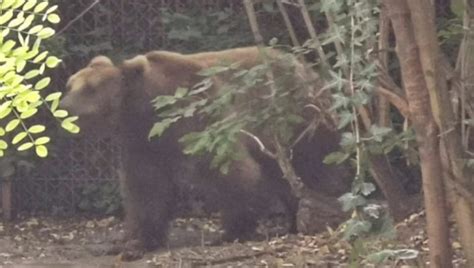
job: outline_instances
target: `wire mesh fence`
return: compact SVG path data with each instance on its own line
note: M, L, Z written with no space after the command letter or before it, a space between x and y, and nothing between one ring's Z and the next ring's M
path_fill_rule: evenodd
M61 47L57 51L63 59L63 65L53 72L54 90L62 90L69 75L81 68L96 54L105 54L115 59L145 52L150 50L169 47L164 24L166 20L162 15L164 11L173 12L194 8L199 8L210 12L226 9L234 10L234 14L243 11L239 1L209 0L133 0L104 0L100 1L88 0L57 0L63 24L58 27L60 35L49 46L53 53L56 47ZM58 129L47 159L35 162L34 166L29 172L19 168L14 177L13 200L16 211L32 214L41 213L60 215L69 215L77 212L88 186L104 183L118 184L118 162L120 155L120 145L114 137L105 138L99 140L68 136ZM91 8L81 16L81 12Z

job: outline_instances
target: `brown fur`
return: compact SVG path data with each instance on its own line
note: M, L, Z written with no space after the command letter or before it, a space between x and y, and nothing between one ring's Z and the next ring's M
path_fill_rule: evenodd
M163 136L151 142L146 138L155 120L155 112L150 103L155 96L173 94L178 86L190 87L200 80L196 72L224 60L241 62L243 67L251 67L261 62L259 50L255 46L214 52L209 52L187 55L163 51L154 51L125 61L117 67L107 58L102 56L94 58L88 66L71 76L67 85L68 91L60 105L80 117L78 122L84 133L96 132L101 133L114 131L116 126L120 125L119 133L124 151L122 160L123 174L121 181L126 214L127 234L131 244L138 248L151 249L163 244L166 238L168 223L172 215L175 192L175 183L184 176L202 182L208 182L206 187L214 189L222 209L223 221L227 239L248 238L254 231L258 217L264 212L270 199L276 196L286 204L294 220L296 212L296 200L291 196L289 188L274 162L261 154L256 148L243 143L236 148L244 157L232 164L229 173L225 176L214 170L209 169L209 156L191 157L183 155L177 139L188 132L204 129L205 123L201 119L193 118L181 121L167 130ZM313 151L320 158L307 170L340 175L336 172L324 172L324 168L320 161L322 157L319 151ZM311 153L307 146L303 145L295 150L304 154ZM333 136L322 138L328 141L331 146L337 143L337 137ZM270 51L270 55L276 55L276 51Z

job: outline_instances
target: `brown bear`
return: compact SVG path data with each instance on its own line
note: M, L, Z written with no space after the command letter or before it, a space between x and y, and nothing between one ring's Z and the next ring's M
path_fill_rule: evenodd
M258 219L268 207L269 201L276 197L284 202L294 222L297 208L297 201L292 195L289 187L275 163L255 150L256 146L249 146L249 142L242 142L236 148L242 157L232 163L226 175L210 168L210 156L188 156L182 153L182 149L178 139L188 132L202 130L206 124L202 119L192 118L180 121L167 130L160 138L149 140L148 134L157 116L150 101L159 95L172 95L178 87L190 87L202 79L197 72L217 64L223 60L240 62L243 67L252 67L261 62L259 49L255 47L249 47L186 55L163 51L154 51L125 61L119 65L114 65L110 59L104 56L95 57L87 66L70 77L67 84L67 92L61 102L61 107L73 114L79 116L78 123L84 134L94 133L101 134L117 131L123 147L121 185L126 217L127 250L133 255L142 250L153 249L163 244L166 238L168 223L172 215L177 181L182 177L188 177L200 182L207 182L205 187L213 188L221 207L226 240L243 239L250 238L256 226ZM337 146L338 138L334 134L315 135L322 140L310 150L317 153L316 162L310 163L305 152L301 158L302 175L313 171L312 177L319 173L331 177L336 177L341 174L323 166L321 162L323 156ZM300 65L300 75L305 75L304 66ZM295 231L295 225L293 221L291 231ZM270 54L276 54L276 51L270 50ZM307 163L313 166L306 168ZM307 146L300 147L308 150Z

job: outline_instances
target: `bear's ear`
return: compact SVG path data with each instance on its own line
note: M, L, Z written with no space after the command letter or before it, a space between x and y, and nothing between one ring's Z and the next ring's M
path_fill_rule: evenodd
M114 65L111 59L105 56L100 55L93 58L88 65L88 67L103 66L114 66Z
M150 65L146 56L142 55L139 55L131 59L123 61L121 68L122 71L124 76L130 78L134 78L140 75L143 75L150 67Z

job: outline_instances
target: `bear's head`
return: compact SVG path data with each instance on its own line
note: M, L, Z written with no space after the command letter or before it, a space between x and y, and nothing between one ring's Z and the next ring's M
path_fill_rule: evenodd
M114 132L119 124L126 124L131 122L119 122L121 116L125 113L132 113L132 117L141 121L146 120L143 115L153 113L151 100L158 95L165 95L174 94L177 87L184 86L188 87L199 81L196 72L202 69L202 65L197 62L181 54L163 51L155 51L123 61L120 65L114 65L110 59L104 56L97 56L84 68L72 75L67 82L67 91L60 104L61 108L67 110L70 114L79 116L78 123L83 133L105 134Z
M113 64L111 60L104 56L97 56L88 65L71 76L68 80L66 87L66 93L60 104L61 108L67 110L70 114L79 116L78 124L84 132L100 132L107 129L114 129L117 122L117 112L121 104L123 96L121 70Z

